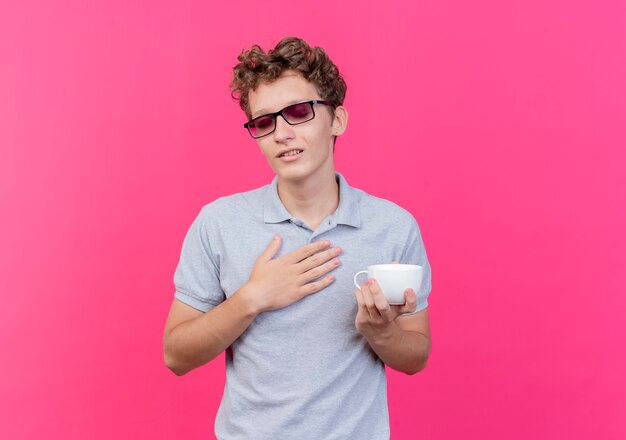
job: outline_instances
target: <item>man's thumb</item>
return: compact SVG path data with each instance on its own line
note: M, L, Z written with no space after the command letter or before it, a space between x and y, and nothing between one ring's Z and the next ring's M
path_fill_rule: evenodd
M399 264L400 263L399 260L394 260L393 259L392 264Z
M260 256L261 260L267 261L271 260L279 250L281 245L281 237L277 233L272 240Z

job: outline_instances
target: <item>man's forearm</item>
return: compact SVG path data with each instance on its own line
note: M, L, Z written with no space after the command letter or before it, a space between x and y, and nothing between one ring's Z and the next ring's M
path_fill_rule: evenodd
M373 336L367 339L371 347L382 361L391 368L410 374L416 373L425 367L430 351L430 342L429 338L418 332L402 330L395 322L391 322L389 326L389 330Z
M252 323L258 313L252 306L241 289L229 298L214 308L192 320L184 322L172 329L165 339L164 347L167 366L177 375L182 375L193 369L210 362L232 344Z

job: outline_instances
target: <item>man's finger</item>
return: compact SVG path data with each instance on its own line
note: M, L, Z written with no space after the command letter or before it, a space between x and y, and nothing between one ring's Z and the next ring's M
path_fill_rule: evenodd
M362 291L360 289L356 289L354 292L355 296L357 300L358 306L360 312L365 314L365 316L369 316L369 313L365 304Z
M415 311L416 309L417 302L417 298L415 292L410 288L406 290L405 289L404 295L405 299L405 303L402 307L403 310L399 313L411 313Z
M374 278L370 282L370 290L377 310L382 317L387 321L393 320L393 318L390 305L389 304L378 284Z
M392 264L400 264L400 261L398 260L394 260L393 259Z
M321 240L306 245L299 248L289 254L285 255L285 259L289 262L294 264L298 263L312 255L330 246L330 240Z
M361 286L361 290L366 308L369 315L372 320L378 319L380 315L376 306L370 289L369 280Z

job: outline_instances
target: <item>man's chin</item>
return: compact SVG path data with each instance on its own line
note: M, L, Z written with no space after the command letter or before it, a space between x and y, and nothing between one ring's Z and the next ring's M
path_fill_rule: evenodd
M293 169L286 170L279 167L277 169L273 170L280 180L294 182L298 182L303 181L310 177L311 173L307 171L293 167Z

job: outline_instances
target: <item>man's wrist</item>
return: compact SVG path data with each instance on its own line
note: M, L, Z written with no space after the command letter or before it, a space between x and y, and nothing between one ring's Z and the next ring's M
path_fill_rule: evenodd
M396 335L398 328L395 322L391 322L383 328L375 329L372 333L365 336L369 343L374 345L381 346L388 345L389 341L393 340Z
M239 303L239 305L247 316L254 318L259 314L263 312L262 306L255 301L256 295L254 294L254 290L251 285L246 283L246 284L236 291L233 295Z

